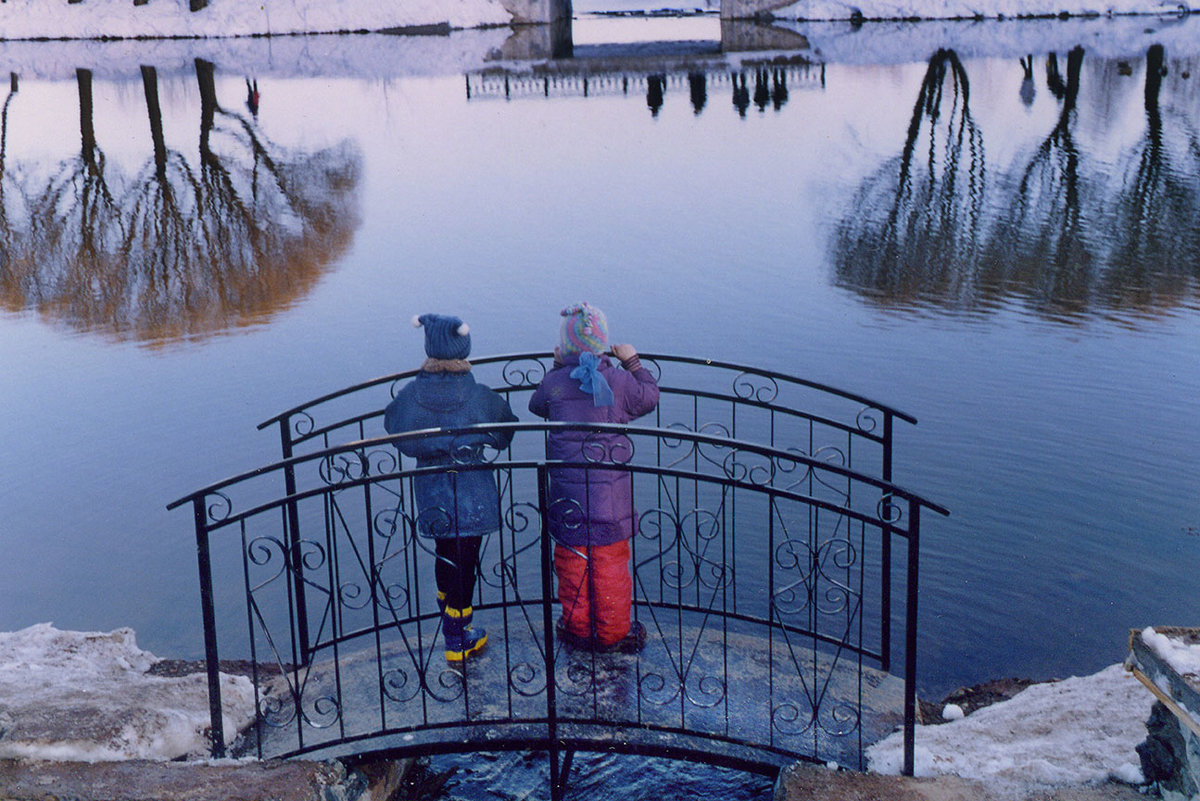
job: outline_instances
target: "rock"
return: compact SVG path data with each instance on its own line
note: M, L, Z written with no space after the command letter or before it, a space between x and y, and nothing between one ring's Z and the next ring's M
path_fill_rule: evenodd
M348 771L338 762L266 761L166 762L139 760L94 763L0 760L0 797L7 801L233 801L369 801L366 776L357 771Z
M1147 722L1147 739L1136 746L1144 776L1147 781L1156 782L1164 798L1196 798L1200 792L1190 771L1183 769L1189 758L1186 743L1177 719L1162 703L1156 701L1152 708L1150 718Z

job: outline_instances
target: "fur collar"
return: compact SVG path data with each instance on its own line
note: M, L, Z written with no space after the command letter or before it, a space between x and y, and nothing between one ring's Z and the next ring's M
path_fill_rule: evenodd
M465 359L440 359L428 358L422 365L420 369L425 372L432 373L465 373L471 371L471 364Z

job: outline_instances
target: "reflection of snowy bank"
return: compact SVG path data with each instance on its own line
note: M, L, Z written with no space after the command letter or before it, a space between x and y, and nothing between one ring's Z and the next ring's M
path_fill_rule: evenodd
M38 38L215 37L358 31L441 25L463 28L509 23L512 16L498 0L409 0L383 3L372 0L341 0L332 3L321 0L273 0L269 3L247 3L240 0L211 0L199 11L187 12L182 3L150 3L136 5L128 0L89 0L77 3L48 3L43 0L6 0L0 7L0 36L10 39Z
M207 735L210 717L206 677L203 673L180 677L161 677L147 673L159 658L137 647L134 632L126 628L107 633L63 632L46 623L0 635L0 757L88 761L139 759L172 759L184 756L206 757L210 747ZM225 731L234 733L248 726L254 718L254 693L249 679L223 675L221 688Z
M1125 58L1143 55L1150 45L1159 44L1175 55L1195 53L1200 35L1200 17L1189 16L1145 18L1018 19L978 21L875 22L856 26L846 23L812 23L776 21L772 27L789 29L803 35L810 42L813 60L833 64L898 64L924 62L938 49L954 50L960 59L989 58L1017 59L1031 53L1065 52L1079 45L1094 58Z
M873 22L857 26L847 22L804 22L777 20L770 24L712 19L649 18L634 20L593 19L576 21L576 57L553 59L558 64L578 63L589 50L577 43L586 24L590 39L618 33L618 26L635 24L646 41L674 42L682 33L695 40L697 28L711 28L711 51L734 67L743 58L760 59L772 55L799 56L824 64L896 64L925 62L937 49L953 49L961 59L1020 57L1083 47L1091 58L1130 58L1142 55L1151 44L1161 44L1175 57L1195 52L1200 38L1200 16L1154 18L1138 17L1049 20ZM552 36L544 25L514 29L506 26L422 36L405 36L377 34L255 38L27 42L0 40L0 61L23 80L74 80L78 69L91 70L96 80L137 78L141 65L153 65L161 77L193 73L196 59L214 64L217 73L294 79L307 77L376 79L463 74L505 62L528 60L529 64L551 60L532 56L540 49L527 41Z
M270 36L309 33L336 33L406 29L462 29L495 26L523 20L551 21L550 6L535 0L406 0L402 3L381 3L376 0L343 0L333 3L316 0L274 0L270 3L243 3L238 0L209 0L203 9L189 14L178 4L154 3L136 5L125 0L90 0L67 5L46 3L41 0L8 0L0 6L0 37L8 39L61 38L69 39ZM1188 10L1182 0L986 0L851 0L709 0L704 5L712 12L719 7L724 18L754 19L769 15L777 19L835 20L975 19L1065 15L1080 16L1174 13ZM643 3L644 10L666 8L691 10L702 4L691 0ZM614 5L626 10L622 2L581 4L611 11Z
M0 41L0 59L7 70L18 74L24 80L73 80L77 69L90 69L98 80L136 77L141 64L153 65L162 77L180 74L193 75L197 58L214 64L218 73L251 74L261 79L270 77L303 78L307 77L388 79L393 77L455 74L481 67L488 52L500 48L513 32L506 27L483 30L459 31L442 36L344 35L261 38L183 39L42 42Z

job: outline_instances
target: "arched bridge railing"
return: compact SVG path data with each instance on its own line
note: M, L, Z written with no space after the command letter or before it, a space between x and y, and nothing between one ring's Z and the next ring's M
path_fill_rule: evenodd
M894 424L897 419L915 425L914 417L866 397L809 380L761 368L717 360L665 354L642 354L641 363L653 372L660 386L660 402L652 414L639 420L639 424L754 442L796 453L892 482ZM284 412L258 425L259 430L275 427L280 435L280 458L383 435L383 410L402 385L418 373L415 369L381 377L329 393ZM528 398L552 366L552 352L533 352L486 357L470 360L477 380L506 396L517 415L526 414ZM890 670L890 630L883 628L883 670ZM291 469L284 467L283 477L288 494L296 489ZM891 619L890 593L885 586L882 618ZM306 615L300 615L300 642L307 643ZM891 564L890 550L884 550L884 564ZM301 533L294 529L290 537L297 542ZM884 570L884 582L890 579L891 572ZM305 594L297 591L301 604Z
M894 420L915 424L914 417L866 397L812 381L760 368L709 359L661 354L641 354L641 363L653 372L660 385L661 399L658 409L639 423L660 428L682 428L721 437L747 440L798 452L892 481L892 445ZM282 459L302 452L384 435L381 412L403 383L417 374L415 369L378 378L330 393L284 412L259 425L259 429L278 427ZM506 396L517 415L524 413L529 396L550 368L553 355L547 351L486 357L470 360L477 380Z
M305 453L207 487L171 504L192 507L200 565L215 754L224 751L217 655L244 655L254 666L258 720L253 736L259 756L338 756L511 749L547 750L551 756L551 788L559 796L573 751L602 749L678 756L763 771L797 758L862 767L864 746L903 724L911 773L915 696L916 592L922 509L945 510L886 480L802 452L679 428L538 423L517 423L369 438ZM547 498L555 470L566 467L628 473L637 525L633 541L634 615L649 632L644 649L634 655L571 650L555 634L556 607ZM397 456L396 443L421 436L472 437L502 430L515 434L506 450L484 449L486 460L439 469L488 472L501 493L500 528L484 545L475 600L476 621L489 632L489 649L457 667L443 661L430 540L419 535L412 482L427 471ZM618 439L619 447L585 448L585 461L569 464L545 460L545 436L558 429ZM890 675L901 649L903 677ZM892 628L902 633L902 649L893 648Z

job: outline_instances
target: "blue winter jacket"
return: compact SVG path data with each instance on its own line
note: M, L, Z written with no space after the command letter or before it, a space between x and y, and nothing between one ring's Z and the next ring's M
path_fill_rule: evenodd
M422 372L401 390L385 410L384 428L389 433L435 428L454 428L480 423L517 421L506 400L491 389L477 383L469 372ZM414 478L418 530L422 535L434 537L478 536L496 531L500 526L499 500L495 473L490 470L458 470L448 469ZM418 467L481 464L484 446L505 449L512 439L512 431L504 432L443 435L412 439L396 444L402 454L416 458Z

